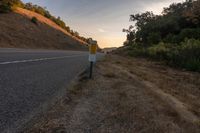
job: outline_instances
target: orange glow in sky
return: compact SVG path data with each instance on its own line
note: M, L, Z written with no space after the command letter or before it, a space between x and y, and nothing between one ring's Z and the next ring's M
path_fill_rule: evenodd
M110 47L118 47L123 45L123 43L126 39L126 34L122 32L122 28L128 28L134 22L129 22L129 17L131 14L140 13L147 11L152 11L156 14L160 14L163 8L166 7L175 2L183 2L183 0L58 0L60 1L52 0L22 0L25 2L31 2L47 8L51 13L56 16L60 16L66 23L72 29L79 32L83 36L88 38L91 37L96 40L101 48Z

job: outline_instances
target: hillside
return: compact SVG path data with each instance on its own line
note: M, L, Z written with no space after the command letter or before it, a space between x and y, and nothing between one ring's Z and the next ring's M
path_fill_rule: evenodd
M13 12L8 13L4 14L0 14L0 37L1 35L0 42L0 47L10 47L31 48L39 48L58 49L81 50L87 49L87 44L83 41L73 36L69 33L60 27L52 21L37 13L20 8L15 8L17 9ZM34 17L38 18L37 19L37 24L36 24L30 21Z

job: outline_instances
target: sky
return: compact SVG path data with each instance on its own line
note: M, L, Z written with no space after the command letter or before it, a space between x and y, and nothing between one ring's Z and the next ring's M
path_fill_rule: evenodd
M91 37L96 40L101 48L110 47L118 47L123 45L123 43L126 39L126 34L122 32L122 28L128 28L134 22L129 22L129 17L131 14L140 13L147 11L152 11L156 14L160 14L163 8L168 6L172 3L182 2L185 0L22 0L24 3L29 2L45 7L49 10L52 15L56 16L60 16L70 28L74 30L79 32L81 36L83 36L87 38Z

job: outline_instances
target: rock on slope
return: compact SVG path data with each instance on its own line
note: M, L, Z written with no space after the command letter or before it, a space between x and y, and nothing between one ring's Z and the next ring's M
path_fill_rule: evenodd
M0 14L0 47L10 47L31 48L36 48L61 49L78 50L82 50L87 49L86 45L88 45L86 43L79 39L70 35L71 34L61 28L53 22L50 20L38 14L24 9L18 8L17 8L15 12L4 14ZM36 17L38 20L38 24L34 24L31 20L32 17Z

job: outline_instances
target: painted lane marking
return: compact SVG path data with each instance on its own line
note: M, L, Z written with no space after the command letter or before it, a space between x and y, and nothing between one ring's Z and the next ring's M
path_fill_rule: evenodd
M67 58L78 57L85 56L83 55L73 55L71 56L54 57L44 58L34 59L26 60L16 61L2 62L0 62L0 65L14 64L21 63L34 62L40 61L51 60L60 59Z

